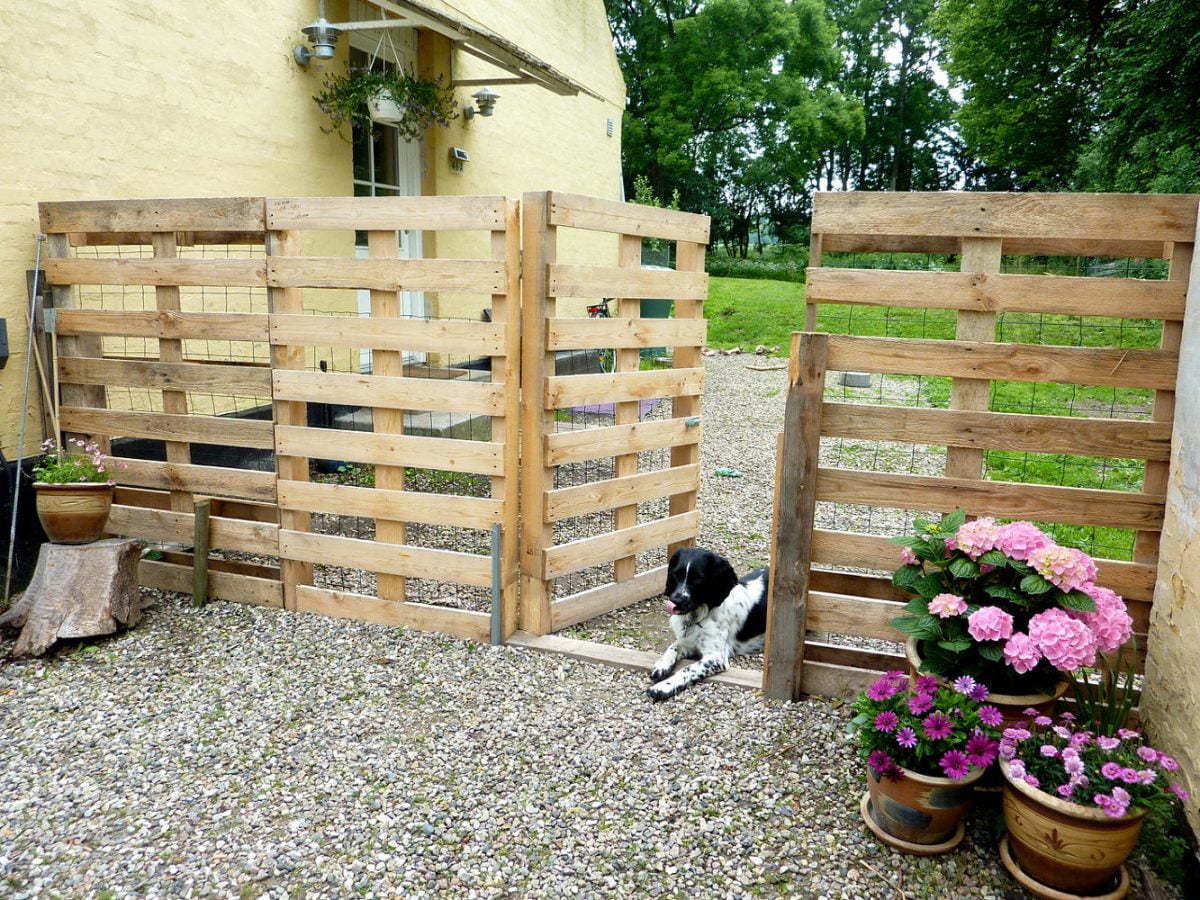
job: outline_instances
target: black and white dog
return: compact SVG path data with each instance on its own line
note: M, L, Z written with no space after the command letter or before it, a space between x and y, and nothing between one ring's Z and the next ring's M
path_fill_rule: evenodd
M653 685L646 691L653 700L665 700L706 677L724 671L733 656L759 651L763 648L766 623L768 568L759 569L739 579L729 562L718 554L700 548L681 548L674 553L668 566L663 608L670 616L669 624L676 638L649 674ZM673 669L680 658L699 660L672 674Z

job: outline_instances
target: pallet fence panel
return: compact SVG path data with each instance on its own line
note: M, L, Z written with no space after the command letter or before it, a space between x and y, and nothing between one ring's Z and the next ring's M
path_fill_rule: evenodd
M661 593L664 565L671 549L695 542L699 525L695 499L699 484L699 397L704 385L700 351L704 338L703 302L708 290L703 258L710 223L704 216L554 192L524 195L524 386L538 402L527 402L524 421L521 629L540 636ZM562 248L571 248L572 231L581 229L613 235L615 267L560 259ZM674 249L674 267L645 267L646 251L670 253ZM587 315L587 305L607 306L609 317Z
M835 689L846 696L900 661L903 635L886 624L905 599L888 580L899 559L887 536L907 532L913 514L938 515L962 506L970 515L1033 520L1068 546L1079 546L1097 559L1099 582L1125 597L1141 647L1149 624L1169 458L1178 344L1195 239L1195 196L1114 195L884 194L817 194L806 302L808 326L830 331L825 365L832 372L823 397L803 399L818 427L803 431L788 420L781 449L805 439L822 460L804 486L815 493L809 547L796 548L790 519L780 511L772 560L774 589L786 571L806 572L805 584L772 594L771 618L777 623L799 608L808 614L785 635L769 634L764 686L777 697ZM782 467L776 509L787 511L802 500ZM794 344L792 368L814 366L817 355L804 341ZM838 376L846 371L871 373L871 388L843 387Z

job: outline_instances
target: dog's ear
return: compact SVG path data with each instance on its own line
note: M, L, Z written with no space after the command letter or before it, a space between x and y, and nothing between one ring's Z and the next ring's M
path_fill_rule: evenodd
M719 606L738 584L738 579L735 571L731 565L724 557L713 554L710 567L703 580L704 603L711 608Z
M667 568L666 583L664 591L664 595L669 596L675 591L678 585L678 574L679 562L682 550L678 548L672 555L668 563Z

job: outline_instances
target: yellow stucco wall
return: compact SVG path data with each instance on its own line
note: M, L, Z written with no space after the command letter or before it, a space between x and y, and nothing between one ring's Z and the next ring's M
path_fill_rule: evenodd
M16 451L25 364L25 271L34 266L38 200L250 195L279 196L351 195L350 145L319 130L325 119L311 100L324 75L317 65L302 70L292 59L292 48L303 41L298 29L316 17L315 0L214 0L201 4L150 4L128 0L83 4L30 4L22 0L0 0L8 47L20 50L0 55L0 88L11 104L0 138L0 316L7 318L12 357L0 376L0 445L10 459ZM445 7L448 12L501 34L607 98L559 97L533 85L498 85L502 98L494 117L458 121L430 136L424 154L424 193L519 195L522 191L553 188L616 198L620 187L620 116L624 94L600 0L465 0ZM484 244L450 238L427 244L427 256L485 255ZM459 77L490 77L495 71L446 49L440 63ZM594 236L568 245L564 252L601 259L616 252L612 239ZM462 175L449 171L450 146L466 147L472 159ZM26 453L34 449L40 436L38 412L30 409ZM334 21L347 17L346 2L332 0L327 15ZM343 38L332 67L344 65L348 42ZM609 116L616 120L613 138L604 133ZM462 88L460 100L477 88Z

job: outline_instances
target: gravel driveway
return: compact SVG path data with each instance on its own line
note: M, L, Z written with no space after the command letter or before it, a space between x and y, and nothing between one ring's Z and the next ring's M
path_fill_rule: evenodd
M644 675L386 627L216 603L197 611L176 595L159 595L138 628L120 636L63 650L44 661L0 664L0 895L19 897L569 897L899 897L1009 896L1015 888L998 863L986 809L973 812L965 845L949 856L929 860L899 855L881 846L862 825L857 809L864 782L845 731L847 708L838 702L770 703L754 693L708 683L658 706L644 699ZM704 493L705 538L745 565L765 561L773 448L786 372L749 372L745 359L710 358ZM661 618L645 623L642 642L667 634ZM711 473L716 466L735 466L745 478L717 480Z

